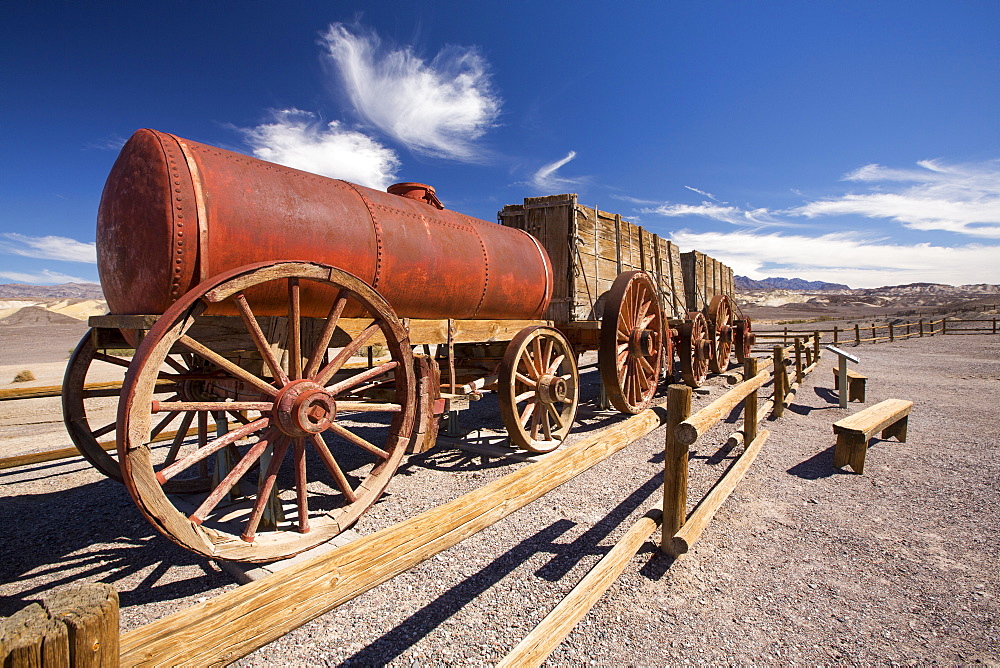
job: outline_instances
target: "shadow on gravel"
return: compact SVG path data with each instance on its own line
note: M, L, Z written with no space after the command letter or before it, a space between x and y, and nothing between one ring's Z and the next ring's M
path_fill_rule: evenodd
M836 404L836 407L839 407L839 393L829 388L819 387L815 387L814 392L816 396L830 404Z
M498 557L486 566L449 589L366 647L344 661L343 665L383 665L395 659L474 599L488 590L536 554L543 552L554 553L554 557L534 574L552 582L559 580L585 556L606 554L612 547L599 545L616 527L658 490L662 481L662 474L658 473L611 510L606 517L569 543L556 543L557 539L575 526L574 522L562 519L541 530Z
M798 464L787 470L787 473L808 480L815 480L841 474L846 474L847 472L833 466L833 458L834 446L830 446L829 448Z
M9 594L0 598L0 616L9 616L24 606L24 601L55 588L80 581L99 581L116 585L122 607L182 597L232 583L229 579L199 557L175 545L155 532L134 506L123 486L111 480L103 480L56 492L6 497L0 503L0 526L4 527L4 538L0 542L0 581ZM170 567L199 565L204 574L158 586L158 582ZM150 568L151 572L136 585L123 585L122 581Z

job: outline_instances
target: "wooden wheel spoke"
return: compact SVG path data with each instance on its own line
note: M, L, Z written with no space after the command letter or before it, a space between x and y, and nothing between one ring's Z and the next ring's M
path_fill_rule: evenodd
M99 352L94 352L94 359L118 366L129 367L131 361L114 356Z
M291 378L296 381L302 378L301 329L301 290L298 278L288 278L289 314L287 324L287 336L289 343L289 367Z
M564 429L566 426L561 415L554 405L555 404L547 404L546 407L548 411L558 426L560 430Z
M319 372L314 381L318 384L324 386L350 357L354 355L380 328L381 320L376 320L364 330L346 346Z
M304 375L308 378L315 376L320 367L325 353L336 329L337 324L347 302L347 298L338 290L335 297L334 302L327 316L326 322L309 359Z
M190 370L185 366L168 355L163 362L181 374L185 374Z
M517 404L527 400L529 400L536 396L537 392L534 390L530 390L514 397L514 403Z
M648 329L650 324L657 319L657 315L654 313L645 316L641 321L638 326L638 328L643 330Z
M553 339L549 338L546 338L543 352L539 360L539 369L541 373L549 373L548 369L552 359L554 343Z
M180 413L179 411L172 411L166 416L151 430L149 438L152 440L168 426Z
M357 412L388 412L393 413L403 411L403 405L396 403L385 403L358 401L338 401L337 404L338 413Z
M195 451L169 465L157 473L156 477L161 484L174 477L179 473L204 460L210 455L258 430L266 428L270 423L270 417L265 417L242 426L198 447ZM201 425L199 425L199 441L203 438L201 431ZM199 412L199 418L203 415L207 415Z
M351 443L373 454L382 459L387 459L391 456L389 453L371 443L362 437L350 431L341 425L336 423L331 423L329 430Z
M117 421L115 421L90 433L95 439L105 435L116 429Z
M515 371L514 376L516 380L523 383L528 386L533 388L537 386L537 379L530 378L519 372Z
M320 434L313 434L312 439L314 446L319 454L321 459L333 478L338 487L350 503L357 501L357 495L322 438Z
M265 507L276 482L277 475L289 445L289 438L279 437L276 441L273 455L258 491L254 506L241 538L247 542L253 542L256 530L263 515Z
M185 414L171 444L171 446L165 459L165 464L170 465L175 461L183 442L186 438L191 424L195 416L195 413L185 413Z
M538 432L541 420L542 412L537 410L532 411L530 422L530 433L533 440L538 440Z
M192 521L200 524L260 457L271 442L272 437L277 434L277 430L269 429L262 437L236 464L189 518Z
M305 451L303 438L296 438L294 441L294 463L296 482L296 491L299 533L307 533L309 529L307 476Z
M523 426L527 426L529 418L533 417L534 412L538 404L537 400L528 403L523 412L519 414L519 423Z
M557 356L554 360L550 362L546 369L546 373L551 374L555 374L556 370L562 365L566 358L566 354L562 354Z
M334 396L357 386L366 381L370 380L379 376L398 367L399 363L396 361L390 361L362 372L339 382L327 388L327 391Z
M236 294L235 301L245 326L250 334L258 351L264 359L274 378L278 379L283 384L288 384L289 378L281 367L250 307L243 292Z
M226 358L186 335L181 335L177 341L205 359L224 369L234 376L250 384L270 396L275 396L279 393L277 388L246 370L231 362Z
M535 382L539 378L539 373L532 358L527 350L521 352L519 359L519 365L523 365L528 372L528 374Z
M655 369L649 362L645 357L638 358L639 363L643 370L647 374L651 375L655 374Z
M228 402L224 401L204 402L188 402L152 401L151 412L155 413L169 411L202 412L252 410L264 412L272 410L274 405L272 402Z
M551 424L549 418L549 413L550 412L546 411L541 414L540 420L542 427L542 432L544 435L545 440L552 440L552 433Z

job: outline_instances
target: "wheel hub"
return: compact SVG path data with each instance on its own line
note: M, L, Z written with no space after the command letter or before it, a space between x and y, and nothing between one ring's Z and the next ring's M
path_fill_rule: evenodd
M639 357L647 357L654 354L657 348L658 340L657 333L651 330L635 328L631 333L629 342L631 355Z
M565 401L568 394L568 389L566 381L561 377L549 374L543 374L538 382L537 394L540 401L547 404Z
M329 428L336 416L336 401L322 386L307 380L301 380L290 383L281 390L275 399L273 413L276 425L286 435L296 437L319 433Z

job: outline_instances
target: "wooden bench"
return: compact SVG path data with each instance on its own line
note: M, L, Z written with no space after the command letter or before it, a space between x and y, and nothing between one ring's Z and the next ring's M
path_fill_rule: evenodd
M868 441L875 432L882 431L881 439L895 438L904 443L906 439L908 415L914 402L900 399L888 399L834 423L833 430L837 437L834 455L834 466L840 468L849 464L857 474L863 473Z
M848 401L857 401L863 403L865 402L865 392L867 376L849 369L847 370L848 382ZM839 368L833 367L834 381L834 391L839 390Z

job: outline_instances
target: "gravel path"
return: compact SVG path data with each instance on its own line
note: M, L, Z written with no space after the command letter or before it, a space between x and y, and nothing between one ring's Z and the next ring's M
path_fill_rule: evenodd
M931 337L854 349L868 378L868 405L892 396L914 400L907 443L874 441L862 477L832 468L832 422L862 406L839 410L827 359L807 380L785 418L764 426L773 432L750 472L690 553L674 563L648 542L617 583L550 658L550 665L777 664L1000 663L998 552L1000 462L995 434L1000 373L1000 336ZM241 660L238 665L400 665L491 664L505 656L661 495L663 433L660 429L505 520ZM123 488L76 460L0 472L0 596L0 614L10 614L28 599L56 586L80 580L112 582L121 593L123 629L130 629L236 586L227 574L157 536L132 505ZM441 446L404 464L383 501L360 520L355 530L364 535L437 505L527 464L507 459L485 459ZM733 459L718 448L734 425L724 423L693 446L691 465L692 506ZM482 401L468 423L490 428L500 425L494 401ZM581 433L621 419L585 408ZM696 395L695 409L728 389L716 378L705 395ZM598 386L595 370L584 374L584 397L592 400Z

